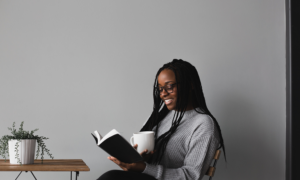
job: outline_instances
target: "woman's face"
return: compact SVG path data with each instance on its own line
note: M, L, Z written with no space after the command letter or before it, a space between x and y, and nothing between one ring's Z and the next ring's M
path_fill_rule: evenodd
M160 91L160 98L162 99L169 110L175 110L176 106L177 98L177 90L176 79L175 75L173 71L169 69L164 69L159 75L157 79L158 83L158 87Z

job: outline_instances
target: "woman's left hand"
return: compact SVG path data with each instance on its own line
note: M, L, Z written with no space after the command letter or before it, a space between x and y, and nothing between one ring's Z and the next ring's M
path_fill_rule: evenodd
M146 164L142 161L134 163L125 163L118 160L117 158L111 156L109 157L108 158L108 159L117 164L122 169L125 171L130 171L143 172L146 167Z

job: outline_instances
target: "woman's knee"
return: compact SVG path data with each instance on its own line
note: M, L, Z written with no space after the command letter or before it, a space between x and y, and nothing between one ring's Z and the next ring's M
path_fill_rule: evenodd
M112 170L108 171L100 176L97 180L117 180L122 178L122 174L121 176L122 171L120 170Z

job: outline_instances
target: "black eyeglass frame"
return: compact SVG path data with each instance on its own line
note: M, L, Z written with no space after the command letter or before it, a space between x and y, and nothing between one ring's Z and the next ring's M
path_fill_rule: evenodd
M173 90L176 84L177 84L179 83L174 83L172 84L168 84L164 86L158 87L156 87L156 89L159 93L160 95L163 91L164 90L168 93L173 93ZM171 86L172 87L168 89L167 86Z

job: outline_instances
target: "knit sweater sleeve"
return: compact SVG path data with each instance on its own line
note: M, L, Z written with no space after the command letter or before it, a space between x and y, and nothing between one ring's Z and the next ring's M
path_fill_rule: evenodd
M193 134L190 140L189 147L188 151L183 162L183 166L179 168L174 169L170 168L167 168L162 165L155 165L146 163L146 167L143 173L150 175L154 177L159 180L197 180L202 178L208 168L216 150L219 144L218 140L210 130L203 132L203 128L197 128ZM208 161L209 163L203 163ZM205 161L206 157L208 160Z

